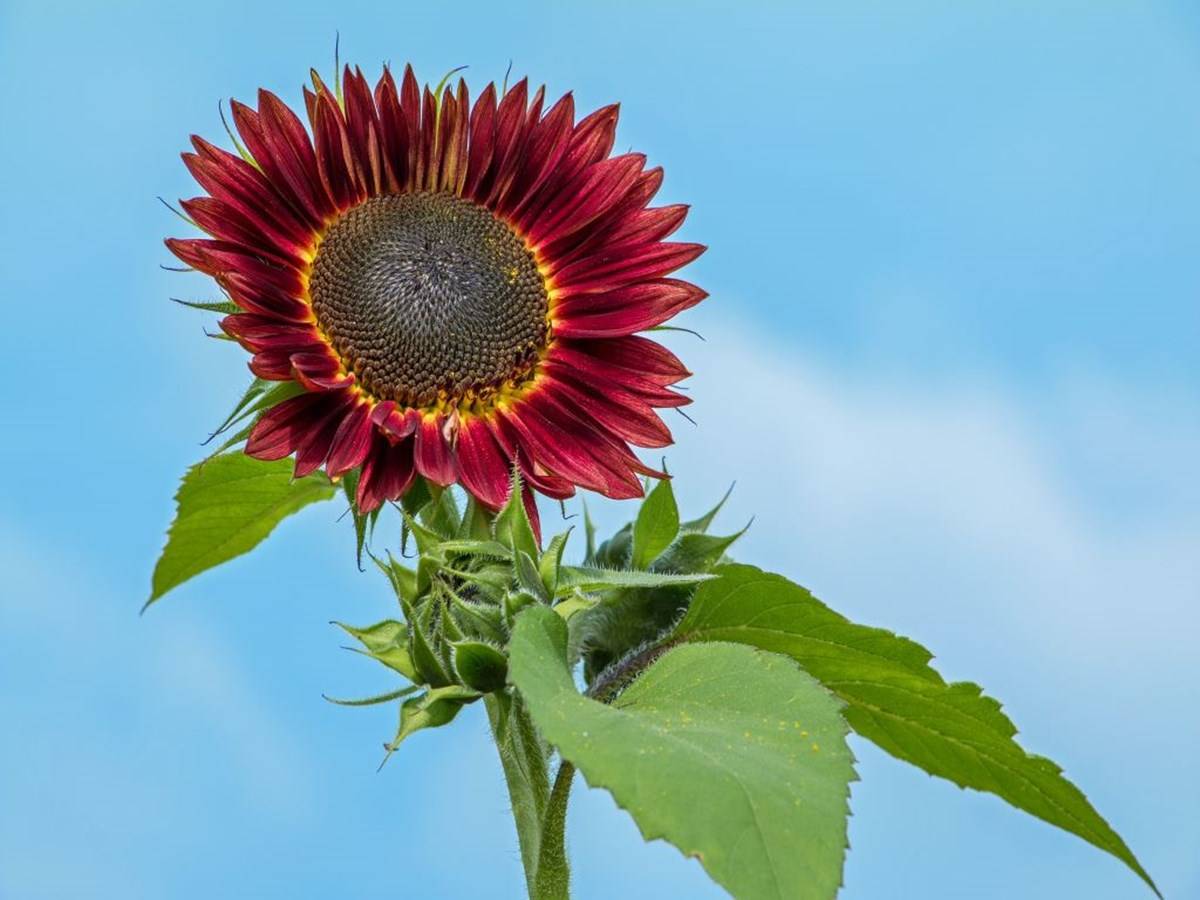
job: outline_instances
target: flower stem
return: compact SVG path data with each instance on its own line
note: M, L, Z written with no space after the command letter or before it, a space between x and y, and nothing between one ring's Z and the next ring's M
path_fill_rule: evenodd
M565 849L565 830L569 795L575 770L572 764L564 760L560 764L543 818L539 855L535 884L530 896L536 900L566 900L569 896L569 863Z
M567 900L569 871L564 849L564 831L567 800L573 769L566 773L561 766L552 793L550 785L548 766L549 749L539 737L519 695L498 693L487 695L485 701L503 769L517 832L530 900Z

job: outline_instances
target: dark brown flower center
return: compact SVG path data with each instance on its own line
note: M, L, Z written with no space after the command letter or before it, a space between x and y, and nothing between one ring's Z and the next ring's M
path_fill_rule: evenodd
M486 209L448 193L421 193L377 196L352 209L330 226L311 266L309 291L315 316L341 358L374 397L413 406L425 406L470 395L486 396L502 385L525 378L548 339L546 285L532 254L514 231Z

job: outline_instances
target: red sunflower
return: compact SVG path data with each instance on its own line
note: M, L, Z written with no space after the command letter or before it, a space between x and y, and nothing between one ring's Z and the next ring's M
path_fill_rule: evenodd
M184 162L208 195L181 204L210 239L168 239L167 246L186 264L213 277L241 310L222 320L222 329L253 354L249 368L262 379L296 381L307 390L269 409L253 427L245 452L262 460L294 456L297 477L323 467L333 479L361 466L357 502L363 512L403 495L418 474L441 486L457 482L489 508L504 504L514 462L528 485L553 498L569 497L578 485L618 499L641 495L640 474L655 474L629 448L667 446L672 436L655 410L689 402L670 387L689 374L674 353L638 334L704 299L702 289L667 275L699 256L704 246L665 240L685 219L685 205L648 207L663 177L638 152L611 156L619 108L606 106L577 121L570 93L543 113L544 88L529 97L525 79L501 95L491 83L472 104L463 81L438 97L407 68L399 87L386 69L373 91L359 70L346 69L340 99L313 74L313 89L303 91L310 130L276 95L260 90L257 109L233 102L233 118L244 145L235 156L194 135Z

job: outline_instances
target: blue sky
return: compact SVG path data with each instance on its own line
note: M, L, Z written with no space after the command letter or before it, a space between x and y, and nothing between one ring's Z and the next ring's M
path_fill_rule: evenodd
M217 100L267 86L296 102L309 65L329 69L337 29L345 58L369 71L408 60L429 80L462 63L475 87L513 67L587 107L623 101L618 145L640 148L668 171L662 199L694 204L684 235L712 247L690 272L713 296L686 319L708 339L675 342L693 368L696 428L681 420L668 458L685 502L697 510L736 478L729 528L757 516L741 555L804 582L847 615L912 635L935 650L947 676L977 680L1005 702L1028 747L1057 759L1120 830L1170 898L1200 896L1200 714L1200 562L1200 16L1182 4L736 4L464 4L338 3L79 4L0 0L1 135L0 294L4 299L0 529L0 898L519 896L519 864L498 771L479 711L410 742L378 776L379 745L394 728L392 711L333 709L319 697L387 688L386 674L341 651L329 618L371 622L393 611L384 585L353 570L351 538L332 503L287 522L257 554L196 580L138 619L178 478L247 378L239 352L202 339L202 321L165 298L205 295L205 284L162 271L161 237L183 227L153 199L196 192L177 156L192 131L218 138ZM992 799L935 782L856 741L862 782L855 785L844 898L1148 897L1118 862ZM570 832L579 898L718 897L699 869L664 844L647 845L603 793L578 791ZM617 503L599 505L610 527L628 515Z

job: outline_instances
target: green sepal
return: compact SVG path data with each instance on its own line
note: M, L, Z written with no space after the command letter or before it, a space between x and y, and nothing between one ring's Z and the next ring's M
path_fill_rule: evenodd
M408 628L405 623L388 619L363 628L354 627L338 621L332 623L360 642L365 649L365 654L403 675L411 681L421 682L408 647Z
M468 538L444 541L439 544L439 549L442 555L475 556L503 560L511 560L513 554L509 548L497 541L493 540L489 539L481 539Z
M472 496L468 494L467 504L456 536L461 540L488 541L492 538L491 527L492 516L490 512Z
M225 315L237 314L243 310L231 301L192 301L171 297L172 301L182 306L197 310Z
M646 569L672 542L678 533L680 524L678 508L670 481L664 478L656 485L639 508L632 532L631 567L635 569Z
M732 483L719 502L705 514L696 519L681 523L680 530L684 532L696 532L705 533L730 496L734 488Z
M651 570L657 572L674 572L679 573L706 572L722 561L726 551L748 530L749 525L729 536L717 536L696 532L684 532L651 564Z
M571 532L571 528L553 537L546 550L541 556L538 563L539 576L549 596L553 596L556 591L559 578L559 572L565 547Z
M345 699L332 697L328 695L322 695L323 699L333 704L341 706L357 707L384 704L405 697L421 689L416 685L410 685L403 688L364 698Z
M500 642L506 637L502 611L499 605L488 603L480 603L465 599L455 594L451 594L449 609L462 632L479 639Z
M399 727L393 740L384 746L387 753L380 768L403 741L417 731L447 724L455 718L463 706L479 697L480 693L470 688L459 685L448 685L432 689L401 704Z
M511 478L509 496L504 506L496 516L493 527L495 539L513 551L522 550L532 559L539 556L539 547L523 501L523 486L517 470L514 466Z
M437 651L437 643L433 637L432 620L435 604L426 602L421 608L405 611L409 622L409 646L411 655L419 676L419 682L437 687L453 683L450 666Z
M418 516L425 525L443 540L454 538L460 529L461 519L453 493L450 489L435 485L429 485L433 500L421 509Z
M480 641L458 641L453 646L453 660L457 674L463 684L482 693L489 693L503 689L507 678L507 656L496 646Z
M715 576L707 573L666 573L621 569L563 566L559 569L559 580L556 591L556 596L566 596L577 590L587 592L640 588L686 587L710 580Z
M584 561L586 565L591 565L595 564L596 550L596 529L595 524L590 515L586 500L582 500L585 537L585 556Z
M410 603L415 602L418 595L417 573L412 569L397 562L388 550L386 563L373 555L368 549L368 554L377 567L387 576L399 600Z
M631 557L633 523L627 523L610 538L601 543L599 547L593 555L592 565L607 568L623 568L628 567Z
M515 551L514 568L517 583L521 589L534 597L542 603L549 604L551 596L542 580L538 567L527 553L521 550Z

